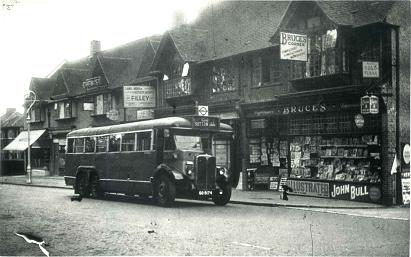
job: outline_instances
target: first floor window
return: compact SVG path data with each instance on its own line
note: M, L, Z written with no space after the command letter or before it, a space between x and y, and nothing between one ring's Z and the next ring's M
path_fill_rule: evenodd
M95 115L100 115L105 114L111 110L116 109L114 110L118 109L118 97L109 93L105 94L101 94L94 97L94 109Z
M72 116L72 105L71 101L60 101L62 102L55 103L55 109L57 118L60 119L71 118Z

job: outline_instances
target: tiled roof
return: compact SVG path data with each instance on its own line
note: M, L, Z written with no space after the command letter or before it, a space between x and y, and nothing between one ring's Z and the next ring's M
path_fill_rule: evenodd
M289 3L288 1L225 1L210 6L202 11L196 21L191 24L182 26L169 30L162 39L164 43L170 37L174 43L174 45L184 61L205 61L222 58L272 46L269 40L272 35L276 30ZM159 51L161 51L161 45Z
M183 25L179 27L166 32L170 37L174 43L177 50L184 61L198 61L207 58L208 54L207 49L207 40L209 37L209 31L202 29L197 29L187 25Z
M54 87L56 83L56 80L51 78L39 78L33 77L30 84L29 89L35 92L36 94L37 100L49 100L52 95Z
M209 7L201 13L195 25L201 28L205 28L210 31L211 35L208 41L209 54L208 59L220 58L265 48L272 46L269 40L272 35L277 29L286 10L289 4L289 1L225 1Z
M23 127L24 123L24 115L20 113L15 111L16 112L8 113L4 114L0 119L0 126L1 128L12 127Z
M330 19L339 25L344 25L359 26L379 22L384 22L389 11L395 3L395 1L316 1L318 5Z

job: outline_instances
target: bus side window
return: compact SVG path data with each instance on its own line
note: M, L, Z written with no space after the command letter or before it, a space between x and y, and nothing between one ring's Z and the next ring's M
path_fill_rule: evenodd
M109 138L109 147L108 151L111 152L116 152L120 151L120 144L121 134L117 134L113 135L110 135Z
M85 152L90 153L90 152L94 152L95 150L95 138L91 137L86 137L85 140Z
M107 150L107 136L98 136L96 142L97 140L96 145L96 152L106 152Z
M138 132L137 135L137 151L143 151L150 150L151 140L151 131L146 131L148 132Z
M73 153L74 151L73 152L74 148L74 139L70 138L67 140L67 153Z
M176 145L174 140L174 136L170 135L168 137L164 137L164 149L167 150L176 150Z
M84 138L76 138L74 141L74 152L77 153L83 153L84 151Z
M127 134L123 134L122 137L121 151L134 151L135 137L135 133L129 133Z

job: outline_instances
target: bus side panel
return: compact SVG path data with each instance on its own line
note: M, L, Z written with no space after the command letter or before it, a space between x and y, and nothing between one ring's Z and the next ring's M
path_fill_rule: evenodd
M120 166L123 161L120 153L109 153L106 152L102 153L95 153L95 164L96 168L99 172L100 180L100 184L103 190L109 192L128 193L128 183L127 178L120 176Z
M137 194L141 193L146 194L150 194L152 191L152 184L149 177L152 177L156 166L156 161L157 155L155 151L145 151L143 152L138 152L122 153L122 161L120 164L120 176L126 179L129 179L129 187L130 193Z

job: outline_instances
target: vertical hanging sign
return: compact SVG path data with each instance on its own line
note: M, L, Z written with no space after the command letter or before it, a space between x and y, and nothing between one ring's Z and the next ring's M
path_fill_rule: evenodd
M281 32L280 35L280 58L284 60L305 61L306 63L307 59L307 35L295 34L291 33Z

